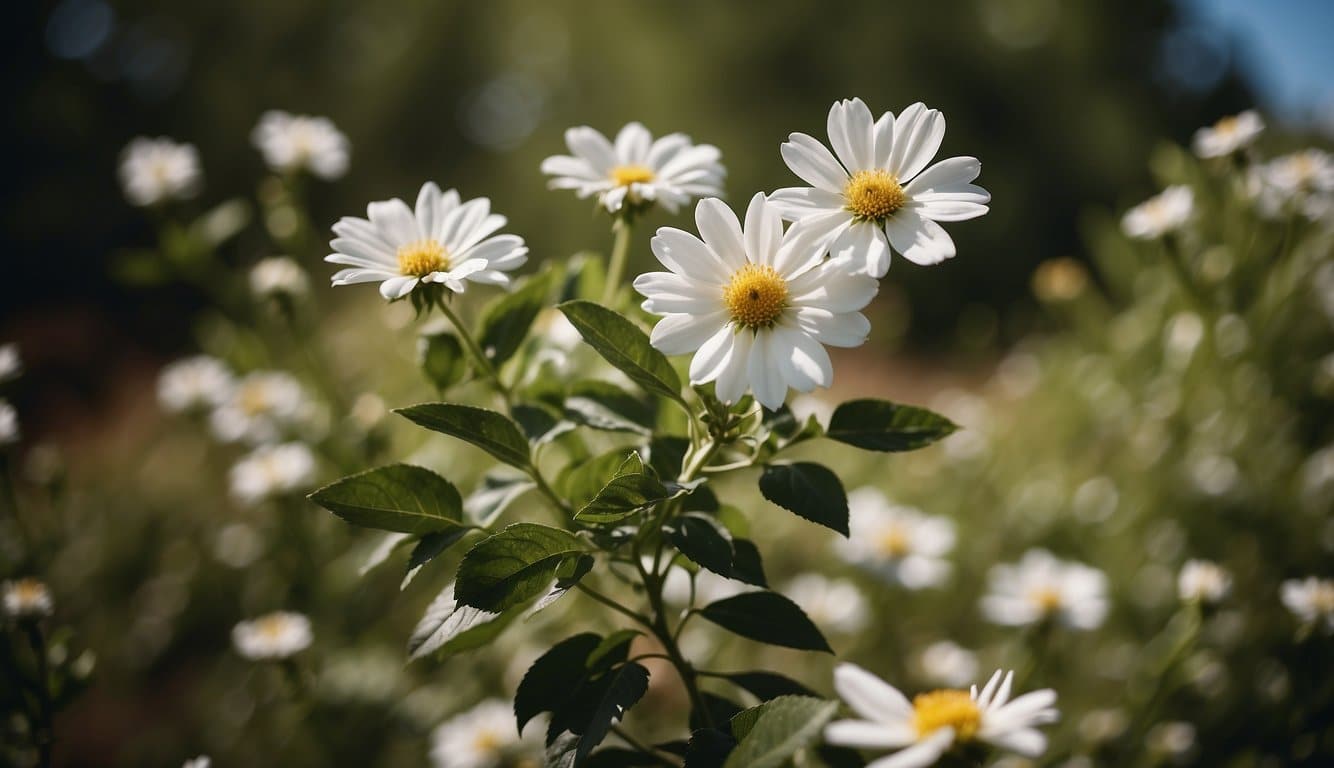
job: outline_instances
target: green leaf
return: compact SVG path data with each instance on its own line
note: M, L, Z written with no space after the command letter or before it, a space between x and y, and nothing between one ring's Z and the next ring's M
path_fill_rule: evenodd
M755 544L748 539L734 538L732 542L734 552L731 578L753 585L768 588L768 583L763 570L760 554Z
M839 702L801 696L784 696L760 705L758 717L724 764L724 768L781 768L801 749L816 741L825 725L837 711Z
M531 719L541 713L558 709L586 676L586 661L604 639L595 633L582 633L568 638L553 646L529 667L515 693L514 707L519 733Z
M422 335L418 341L418 360L422 371L441 393L461 381L467 372L468 360L460 342L456 336L446 331Z
M645 390L681 402L681 383L679 377L665 356L650 344L649 337L629 320L613 311L592 302L577 300L557 305L589 345L611 364L623 372Z
M641 699L648 688L649 674L646 668L635 662L628 662L586 687L577 695L570 712L580 715L587 714L574 722L558 716L565 713L558 712L552 723L558 722L573 733L579 733L580 737L574 750L573 765L581 765L591 750L604 740L612 725L620 721L626 711Z
M763 701L783 696L793 695L815 697L815 693L801 684L783 675L765 671L750 671L726 674L726 678L740 687Z
M800 462L789 464L765 465L759 481L760 490L766 499L806 519L837 531L846 537L849 533L848 523L849 517L847 498L841 482L831 470L819 464L808 462Z
M703 728L692 732L684 759L683 768L722 768L727 757L737 744L736 740L728 733L714 728Z
M710 604L701 609L701 616L740 636L769 644L803 650L833 652L815 625L797 605L784 596L769 591L746 592Z
M700 691L701 707L708 712L708 719L706 720L703 713L697 709L692 709L688 721L689 728L693 731L706 727L706 722L725 723L744 710L742 706L722 696L706 691Z
M530 442L538 445L547 443L564 433L575 428L575 424L560 417L545 407L533 405L517 404L511 410L512 418L518 423Z
M444 403L425 403L394 410L413 422L428 429L458 438L479 447L500 461L521 468L530 466L528 442L518 426L511 420L496 412L469 406Z
M489 474L483 477L481 485L463 501L463 508L466 515L475 525L485 528L490 526L501 513L516 499L524 493L535 487L535 483L526 476L512 477Z
M341 479L310 494L310 499L348 522L359 526L419 535L454 531L464 527L461 499L455 487L445 479L424 468L403 464L396 464L367 471Z
M516 523L474 545L463 558L458 570L457 596L460 603L485 610L500 611L546 593L555 577L557 569L565 559L584 554L585 548L581 540L564 530L531 523Z
M435 654L442 658L488 644L525 610L522 606L498 613L485 611L458 603L455 598L455 584L451 583L444 588L430 605L412 633L408 642L409 657L414 660Z
M520 287L489 304L484 311L480 322L479 345L495 366L499 367L512 357L520 346L542 308L547 305L547 298L550 293L551 275L549 271L531 277Z
M653 476L644 473L644 467L637 453L632 452L617 470L616 475L603 486L592 499L576 513L575 520L587 524L607 524L617 522L633 514L638 510L659 502L669 497L670 491Z
M732 577L733 565L733 548L730 536L711 519L702 515L694 514L686 514L676 519L667 529L673 545L689 559L699 565L723 576Z
M617 475L619 469L626 460L627 452L625 448L617 448L600 455L590 460L574 461L561 470L555 483L557 491L571 502L574 509L580 509L595 497L611 478Z
M959 428L943 416L922 408L901 405L879 399L862 399L844 402L835 411L826 434L829 438L864 449L885 452L911 451L927 446L955 432Z
M441 554L464 537L472 529L464 528L453 531L429 534L420 538L410 555L405 576L400 585L400 589L404 589L416 576L422 567Z
M630 432L646 436L651 434L654 419L652 410L638 398L615 385L607 382L586 380L573 384L563 404L567 418L588 427L601 430Z

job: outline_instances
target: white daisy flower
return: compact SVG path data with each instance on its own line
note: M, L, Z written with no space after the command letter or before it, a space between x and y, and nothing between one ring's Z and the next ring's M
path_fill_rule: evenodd
M284 173L308 170L317 177L327 180L334 180L345 174L349 164L350 145L346 136L327 118L291 114L276 109L263 113L252 133L252 142L261 152L267 165L273 170Z
M1285 607L1305 624L1311 626L1321 625L1326 633L1334 632L1334 580L1324 579L1311 576L1304 579L1292 579L1284 581L1281 586L1281 600Z
M1210 158L1228 155L1252 144L1265 128L1264 122L1258 113L1252 110L1248 110L1239 114L1222 118L1213 125L1200 128L1193 137L1193 148L1196 155L1202 158Z
M528 728L526 737L516 733L514 712L510 704L498 699L490 699L438 726L432 734L430 757L435 768L540 768L543 741L537 728Z
M7 343L0 346L0 382L10 381L20 376L23 372L23 365L18 345L14 343Z
M729 579L706 569L701 569L693 575L693 604L691 599L692 595L692 573L683 567L675 566L668 569L663 581L662 594L664 601L670 605L681 607L688 607L692 605L704 605L749 591L757 589L751 585ZM652 570L653 557L645 557L640 560L646 570Z
M15 444L20 440L21 432L16 409L6 400L0 399L0 446Z
M273 497L306 489L313 479L316 467L315 457L308 447L301 443L292 442L278 445L259 447L239 460L231 469L229 475L230 490L234 498L242 504L254 504Z
M989 593L981 600L983 614L994 623L1011 626L1022 626L1050 619L1075 629L1091 630L1101 626L1108 609L1106 576L1101 571L1082 564L1059 560L1046 550L1034 549L1028 551L1018 564L993 566L989 574Z
M1159 194L1132 208L1124 216L1121 223L1123 232L1131 238L1148 240L1159 238L1168 233L1181 229L1192 216L1194 208L1193 191L1189 187L1177 185L1169 187Z
M839 634L852 635L861 631L869 624L870 610L868 602L856 585L845 579L833 580L816 573L808 573L800 575L788 582L782 592L802 609L813 622L821 628Z
M627 209L633 212L658 204L673 214L693 199L721 195L725 169L719 162L720 151L712 145L694 145L686 134L674 133L655 140L642 124L633 121L622 128L613 143L597 130L586 126L570 128L565 133L566 143L572 155L558 155L546 158L541 165L542 172L554 177L549 183L550 189L573 189L581 199L596 195L600 205L613 214Z
M259 298L265 298L282 295L298 297L308 293L309 282L307 273L296 261L288 257L268 257L253 265L249 274L249 281L252 294Z
M286 659L309 647L314 639L309 619L302 614L285 611L277 611L249 620L240 622L233 628L232 635L233 643L238 653L247 659L257 661Z
M1317 149L1309 148L1271 160L1262 167L1262 172L1266 181L1275 188L1291 196L1303 194L1334 192L1334 157L1327 152Z
M891 248L916 264L932 266L956 255L954 242L938 222L964 221L986 214L991 195L984 189L971 183L980 173L980 162L974 157L952 157L928 166L940 146L946 129L943 115L919 102L907 107L897 116L887 111L876 121L867 105L857 98L834 103L829 113L826 128L836 156L815 138L803 133L792 133L780 149L788 168L812 186L778 189L770 198L785 218L811 230L827 244L835 256L849 255L874 278L884 277L889 267Z
M1178 576L1178 593L1181 600L1189 602L1217 603L1227 596L1231 588L1231 576L1227 571L1217 564L1209 561L1193 559L1184 564Z
M202 755L185 761L182 765L182 768L211 768L211 757Z
M651 331L652 345L670 356L695 352L689 371L691 384L715 382L718 399L735 404L748 390L769 410L782 406L789 388L803 393L832 384L832 364L824 346L854 347L864 343L871 324L860 312L878 292L876 280L852 272L846 259L823 260L823 249L792 229L784 234L779 213L760 192L749 203L744 231L735 214L719 199L704 199L696 206L696 221L702 238L671 227L660 228L650 244L657 259L671 271L642 274L634 282L635 289L647 298L642 305L647 312L664 316Z
M176 361L164 367L159 374L157 382L158 401L167 412L183 412L203 408L219 406L232 396L235 386L234 376L226 364L210 356L200 355Z
M306 396L303 387L293 376L280 371L255 371L244 376L231 390L228 397L211 413L210 423L215 436L224 442L246 442L251 445L272 442L282 437L283 429L296 423L304 413Z
M22 619L41 618L51 615L53 608L53 599L46 584L32 577L3 582L3 605L5 614L14 619Z
M892 583L914 590L942 585L951 573L951 564L943 557L953 549L956 537L953 522L946 518L929 516L914 508L892 504L877 488L863 487L848 493L850 537L835 541L836 551L845 561L862 567Z
M511 281L506 273L526 263L528 250L522 238L511 234L492 235L507 223L506 217L491 213L489 198L478 198L462 203L456 189L442 193L434 182L427 182L420 190L414 211L398 198L368 204L368 219L346 216L332 227L338 237L330 243L336 252L326 257L326 262L350 266L332 276L333 286L379 281L381 295L390 301L403 298L419 285L441 284L454 293L464 293L467 281L505 286Z
M931 681L953 687L963 686L975 679L979 669L979 664L976 654L948 640L943 640L931 644L922 651L918 660L923 675Z
M196 195L203 177L196 148L189 144L177 143L165 137L155 138L140 137L133 140L122 153L119 173L124 193L131 204L138 206L149 206L172 199L186 199Z
M840 696L860 719L837 721L826 726L823 737L831 745L863 749L896 749L895 754L869 763L867 768L923 768L934 764L956 744L979 741L1031 758L1040 756L1047 748L1047 738L1034 727L1055 722L1060 715L1054 707L1056 693L1051 689L1037 690L1010 700L1013 673L996 672L980 693L974 685L970 691L947 689L920 694L910 701L902 692L858 666L844 663L835 668L834 685Z

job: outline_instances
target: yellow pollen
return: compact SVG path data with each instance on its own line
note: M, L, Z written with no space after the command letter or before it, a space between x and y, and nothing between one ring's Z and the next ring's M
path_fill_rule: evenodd
M843 193L847 209L860 219L871 220L883 220L894 214L907 203L908 197L895 176L885 170L865 170L854 173L845 186Z
M501 740L495 732L484 730L477 734L474 740L474 748L479 752L489 754L497 753L502 744Z
M878 547L882 554L891 558L899 558L909 554L911 547L910 539L906 532L899 525L891 525L883 531L877 541Z
M434 272L449 270L449 259L444 246L434 239L423 239L400 246L397 251L398 268L401 274L422 277Z
M723 299L731 318L737 325L754 330L772 327L787 306L788 292L787 283L772 266L748 263L734 274L730 282L723 290Z
M1228 135L1236 132L1239 126L1239 121L1236 116L1230 116L1222 118L1216 122L1214 128L1216 132Z
M628 186L635 183L647 183L653 181L655 177L653 170L643 165L623 165L614 167L610 172L609 176L617 186Z
M287 622L285 617L274 615L263 617L258 620L258 630L260 634L269 639L276 640L284 636L287 626Z
M252 382L242 386L237 396L237 403L241 411L247 415L252 416L260 415L269 410L270 404L266 388L258 383Z
M1034 603L1043 611L1049 613L1059 609L1063 601L1059 591L1050 587L1044 587L1035 590L1029 595L1029 599Z
M14 594L21 603L30 604L42 599L47 594L47 589L43 583L33 578L25 578L18 581L14 584Z
M971 740L980 728L981 712L967 691L947 689L933 691L917 695L913 700L913 726L920 739L943 727L952 727L959 741Z

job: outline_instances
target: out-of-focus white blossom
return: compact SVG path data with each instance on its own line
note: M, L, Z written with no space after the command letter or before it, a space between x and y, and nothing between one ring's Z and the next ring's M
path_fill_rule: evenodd
M289 374L279 371L257 371L246 375L233 387L229 397L214 410L209 419L214 435L224 442L270 443L281 438L285 429L297 423L303 413L306 395L300 383Z
M307 274L296 261L288 257L269 257L258 262L249 272L249 280L251 291L256 297L263 298L275 296L285 296L298 297L308 293L309 283Z
M1027 552L1017 564L1001 564L993 566L989 574L989 593L982 599L981 606L985 616L996 624L1019 626L1050 620L1075 629L1091 630L1101 626L1108 610L1106 577L1103 572L1082 564L1060 560L1046 550L1034 549Z
M1334 632L1334 580L1310 576L1303 579L1292 579L1284 581L1281 586L1280 596L1285 607L1297 617L1304 625L1321 628L1326 633Z
M5 582L2 590L4 611L7 616L16 619L31 619L49 616L53 609L53 599L46 584L36 578L24 578Z
M1178 595L1184 601L1196 601L1210 604L1219 602L1231 591L1231 575L1218 564L1206 560L1191 559L1184 564L1178 576Z
M919 656L919 665L924 677L935 683L952 687L961 687L976 679L980 667L976 654L949 640L943 640L931 644L924 649Z
M0 446L11 445L19 441L21 433L16 409L6 400L0 399Z
M291 114L277 109L264 112L252 133L252 142L261 152L267 165L275 171L286 173L307 170L316 176L326 180L336 179L345 174L349 164L350 144L347 138L328 118Z
M182 768L211 768L211 758L208 756L203 756L201 755L186 761L182 764Z
M242 504L254 504L273 497L306 489L313 479L316 465L315 459L309 448L305 444L293 442L284 444L258 447L237 462L232 468L229 477L231 494Z
M952 565L943 557L955 546L954 524L946 518L929 516L914 508L892 504L877 488L863 487L848 494L850 537L835 541L836 552L846 561L862 567L892 583L914 590L940 585L948 579Z
M437 727L432 734L430 756L434 768L507 768L514 766L537 768L541 765L542 741L539 729L530 727L522 738L516 731L514 711L508 702L492 699L456 716Z
M157 386L158 401L168 412L180 412L217 407L231 397L235 387L235 378L225 363L213 357L201 355L176 361L163 368L158 377Z
M23 371L23 365L18 345L14 343L7 343L0 346L0 382L5 382L19 377Z
M1248 110L1235 115L1222 118L1212 126L1202 127L1194 135L1192 145L1195 152L1199 157L1206 158L1218 157L1228 155L1252 144L1264 130L1265 126L1259 114L1253 110Z
M1127 236L1137 239L1156 239L1183 227L1193 214L1194 208L1193 191L1189 187L1177 185L1169 187L1159 194L1130 209L1122 219L1122 229Z
M867 626L870 616L870 609L865 597L855 584L845 579L830 579L816 573L804 573L791 580L782 591L788 597L801 608L818 627L835 633L849 635L858 633Z
M240 622L233 628L232 637L235 648L245 658L258 661L286 659L310 646L313 636L309 619L302 614L285 611L277 611L249 620Z
M166 138L151 138L141 137L134 140L123 150L120 167L120 178L126 198L135 206L149 206L172 199L185 199L196 195L203 177L197 151L193 145L178 143Z

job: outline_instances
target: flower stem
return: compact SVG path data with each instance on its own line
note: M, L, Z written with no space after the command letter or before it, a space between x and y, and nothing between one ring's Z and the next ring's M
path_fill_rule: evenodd
M436 303L441 311L452 324L477 368L486 378L490 379L496 389L508 403L511 397L508 387L504 384L495 368L462 322L449 305L448 301L442 299Z
M624 276L629 250L631 235L633 228L626 218L618 218L613 226L615 237L609 263L601 302L604 306L611 307L619 292Z

